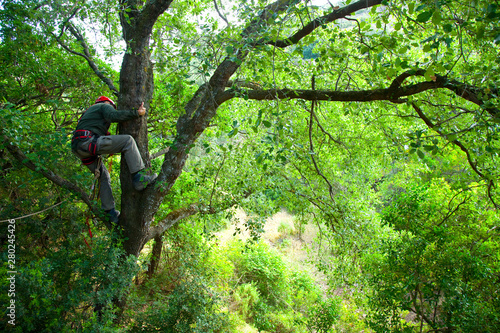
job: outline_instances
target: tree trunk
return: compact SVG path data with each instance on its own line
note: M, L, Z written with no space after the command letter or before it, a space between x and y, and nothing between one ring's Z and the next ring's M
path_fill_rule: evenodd
M120 74L120 94L118 100L118 109L137 109L144 102L145 109L149 111L149 104L152 99L154 89L153 72L153 65L150 59L149 44L149 35L142 36L129 27L126 31L128 50L124 56ZM121 200L121 211L120 224L123 229L123 235L125 239L124 246L126 253L138 256L146 241L149 228L155 212L150 209L158 205L151 204L151 191L138 192L133 188L131 175L126 163L122 160L120 172L121 187L122 191ZM143 117L120 124L119 133L131 135L135 140L146 168L150 168L147 126L147 113Z
M155 242L152 251L151 259L149 264L148 265L148 269L147 273L148 275L148 279L151 279L155 273L158 267L161 258L163 242L162 241L162 236L160 235L161 236L156 236L154 239Z

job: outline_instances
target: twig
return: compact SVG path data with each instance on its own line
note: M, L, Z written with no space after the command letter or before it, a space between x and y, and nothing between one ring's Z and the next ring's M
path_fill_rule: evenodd
M220 11L218 7L217 0L213 0L214 5L217 12L220 17L225 21L228 26L229 28L230 26L230 24L226 18Z
M468 149L459 141L455 139L456 140L450 140L450 142L459 147L466 154L469 164L476 174L478 174L482 179L487 179L483 173L477 168L477 164L472 160L472 157ZM440 135L445 138L447 138L447 135L437 128L432 122L415 103L412 103L412 106L415 110L419 116L426 124L430 128L436 131Z
M209 209L212 209L212 202L214 194L216 189L216 185L218 180L219 174L221 170L224 165L226 158L226 154L225 152L221 163L218 169L214 178L214 181L212 191L210 196L209 205Z
M314 156L314 149L312 137L312 128L315 117L314 108L316 101L312 100L310 113L309 126L309 141L310 155L317 173L323 178L328 185L329 189L329 195L333 202L335 202L333 195L333 187L328 179L320 170L316 160ZM315 78L313 75L312 80L312 86L313 92L315 89Z

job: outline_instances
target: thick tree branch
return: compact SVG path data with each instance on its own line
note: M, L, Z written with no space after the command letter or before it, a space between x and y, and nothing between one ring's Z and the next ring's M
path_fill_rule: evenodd
M144 243L145 243L151 239L161 236L164 232L173 226L181 220L196 214L200 211L199 206L195 204L192 204L186 207L178 209L170 213L160 222L156 225L150 228L148 234Z
M160 157L164 155L169 151L170 147L167 147L163 149L151 155L150 154L150 159L152 160Z
M217 104L221 104L235 97L244 97L253 100L266 100L289 99L302 99L312 101L350 101L365 102L383 100L402 103L405 100L400 100L400 98L409 96L433 89L442 88L443 84L436 82L424 82L396 89L389 89L391 88L370 90L350 91L314 90L294 89L287 89L249 90L245 90L228 89L216 97Z
M228 209L238 204L237 200L232 200L221 207L217 209L208 206L197 204L192 204L186 207L175 210L170 213L161 221L156 225L150 228L148 234L146 238L145 243L150 240L163 234L167 230L173 226L180 221L186 218L199 213L206 214L215 214ZM252 192L249 192L244 195L244 197L248 197Z
M120 18L124 40L133 48L135 52L142 52L147 46L154 25L158 19L170 6L173 0L148 0L141 9L144 2L135 0L120 0Z
M417 71L410 71L403 73L397 77L388 88L371 90L349 91L314 90L292 89L245 90L237 89L229 89L219 94L216 98L217 103L221 104L230 99L237 97L243 97L254 100L298 99L321 101L347 101L364 102L384 100L398 103L405 102L402 98L417 94L429 90L433 90L445 88L453 92L459 97L463 98L479 106L483 107L489 99L493 99L497 91L484 94L483 89L454 80L450 80L445 76L436 75L432 80L408 85L402 86L403 81L409 77L414 76L423 76L425 71L419 70ZM496 118L500 115L500 111L492 106L484 109Z
M226 85L227 88L232 87L245 88L256 89L260 89L263 87L257 83L253 82L249 82L244 80L229 80Z
M177 135L171 149L165 155L165 159L157 182L160 185L156 187L156 194L158 198L164 196L171 188L180 174L183 166L187 158L189 148L203 131L208 127L211 120L214 116L219 105L214 97L225 90L229 80L239 67L242 60L249 54L249 49L243 44L237 48L232 56L228 56L217 68L207 84L202 85L190 102L186 105L186 113L180 117L177 122ZM244 30L241 35L246 39L267 26L269 18L287 9L292 4L297 0L278 0L264 8L260 13Z
M447 77L439 75L435 75L434 80L444 83L442 87L448 89L456 94L456 95L484 108L486 101L494 98L499 95L499 90L498 88L491 90L486 89L467 84L454 79L448 79ZM412 76L424 76L426 72L422 69L418 69L405 72L398 76L392 83L389 89L398 89L406 79ZM500 116L500 111L493 107L489 106L484 109L492 116L496 117Z
M198 108L201 103L202 99L208 91L208 83L205 83L200 86L191 99L186 105L184 109L185 109L186 113L186 117L191 117L194 111Z
M35 172L40 174L58 186L64 188L77 195L91 210L94 214L98 215L100 212L99 208L95 206L90 197L85 191L76 185L65 179L59 176L52 171L42 166L37 165L32 161L23 153L19 147L11 143L9 139L6 135L2 134L1 139L3 143L11 155L19 162L26 167Z
M352 14L357 11L375 6L381 4L383 0L360 0L344 7L336 10L326 15L317 18L313 20L293 35L284 40L280 40L267 42L267 44L270 44L280 48L284 48L297 43L303 38L310 34L317 28L324 25L345 17Z
M144 31L145 36L149 36L151 32L153 27L157 20L170 6L173 0L148 0L141 12L140 17L138 21L144 26Z
M199 213L204 214L215 214L226 210L239 204L239 202L235 199L230 200L226 202L219 207L215 208L211 205L213 194L212 192L209 206L204 205L200 204L190 204L189 206L178 209L170 213L161 221L157 225L150 228L148 234L146 238L145 243L153 238L161 236L164 232L173 226L180 221L186 218ZM250 196L254 191L246 191L241 198L246 198Z

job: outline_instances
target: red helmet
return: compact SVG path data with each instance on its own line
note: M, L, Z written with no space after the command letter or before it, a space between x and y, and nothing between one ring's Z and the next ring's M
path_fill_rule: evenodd
M110 102L112 106L116 109L116 106L114 102L109 98L105 96L100 96L96 101L95 103L97 104L97 103Z

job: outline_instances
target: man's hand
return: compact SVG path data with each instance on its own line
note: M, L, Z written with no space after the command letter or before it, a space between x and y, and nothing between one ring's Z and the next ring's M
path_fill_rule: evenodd
M143 101L141 105L138 109L138 113L140 117L141 116L145 115L146 110L144 106L144 102Z

